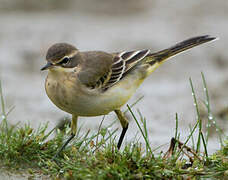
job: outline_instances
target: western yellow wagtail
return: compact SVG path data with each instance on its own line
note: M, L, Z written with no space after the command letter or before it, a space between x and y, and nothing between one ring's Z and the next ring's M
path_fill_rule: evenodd
M41 70L48 70L48 75L46 79L45 87L47 95L56 106L62 110L71 114L72 114L71 135L59 150L56 155L56 156L60 153L76 134L78 116L96 116L108 114L109 112L114 111L119 119L122 126L122 131L117 145L118 149L120 148L124 137L128 127L128 121L120 109L130 98L146 77L147 77L159 66L167 59L179 53L199 45L216 39L217 38L206 35L191 38L181 42L171 47L158 52L152 53L148 50L127 51L116 53L108 53L101 51L94 51L80 52L75 46L65 43L59 43L55 44L48 49L46 57L47 63Z

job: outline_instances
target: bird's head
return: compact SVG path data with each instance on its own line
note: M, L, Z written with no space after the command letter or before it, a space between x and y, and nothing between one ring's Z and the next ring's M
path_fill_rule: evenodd
M46 69L54 70L58 70L56 69L62 70L66 68L73 68L77 66L80 62L81 61L81 57L79 52L77 48L72 45L65 43L56 43L49 48L46 55L47 64L43 67L42 66L41 70L48 70Z

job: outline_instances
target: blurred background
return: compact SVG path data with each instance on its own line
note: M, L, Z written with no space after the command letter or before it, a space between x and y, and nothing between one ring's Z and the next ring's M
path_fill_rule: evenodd
M130 105L139 98L145 96L133 109L137 114L137 108L145 116L150 136L150 141L153 148L169 142L175 131L175 113L178 112L181 140L185 140L189 132L189 123L193 126L196 121L196 116L189 81L189 76L193 80L205 125L208 119L204 116L207 109L202 105L202 101L205 97L201 75L204 71L210 95L213 114L223 131L227 133L227 115L228 99L227 95L228 83L228 52L226 48L228 40L228 25L227 21L228 13L228 0L212 1L205 0L191 1L184 1L174 0L170 1L150 0L109 0L70 0L66 1L56 0L45 0L41 1L33 0L0 0L0 75L7 108L15 106L8 118L11 124L22 123L29 123L35 128L49 121L49 130L56 126L64 116L69 116L54 106L46 96L44 85L47 72L40 72L40 68L45 64L45 57L47 49L55 42L66 42L74 44L80 51L95 50L103 50L109 52L132 50L149 49L156 51L166 48L178 42L193 36L209 34L220 38L220 40L195 48L168 61L151 75L138 90L136 94L129 102ZM102 117L96 117L88 118L84 117L79 119L79 126L83 125L83 132L90 130L97 132ZM136 125L129 114L128 116L131 120L126 140L130 142L135 136ZM209 149L212 153L220 146L216 135L212 135L209 145ZM109 124L115 120L115 114L111 113L105 117L104 125ZM112 128L121 127L118 121Z

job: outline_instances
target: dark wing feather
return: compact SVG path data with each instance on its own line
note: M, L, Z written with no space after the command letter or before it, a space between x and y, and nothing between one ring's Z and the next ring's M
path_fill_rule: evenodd
M105 52L97 51L89 51L85 52L81 52L80 54L82 57L82 63L80 66L80 70L78 74L78 78L82 84L92 89L98 89L102 87L109 79L111 73L111 69L113 62L113 55Z
M102 89L106 90L110 87L119 82L126 72L127 72L139 62L147 56L149 52L149 50L142 50L138 51L133 51L117 53L114 58L113 61L113 63L111 67L111 72L109 78L108 76L109 80L103 85Z

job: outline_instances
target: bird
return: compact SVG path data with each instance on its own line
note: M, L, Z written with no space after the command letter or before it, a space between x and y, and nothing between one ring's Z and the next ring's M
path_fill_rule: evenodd
M48 70L48 74L45 81L45 87L46 93L50 100L60 109L72 115L71 132L70 136L57 152L55 156L56 158L74 137L77 131L77 126L78 116L87 117L105 115L113 111L114 111L118 118L122 127L122 130L117 144L117 148L120 149L122 142L127 131L129 122L121 110L122 106L127 102L146 78L157 68L168 59L182 52L199 45L215 40L216 38L209 35L203 35L190 38L174 45L166 49L152 53L149 49L126 51L110 53L102 51L89 51L81 52L73 45L66 43L57 43L53 45L47 50L46 57L47 64L40 70Z

